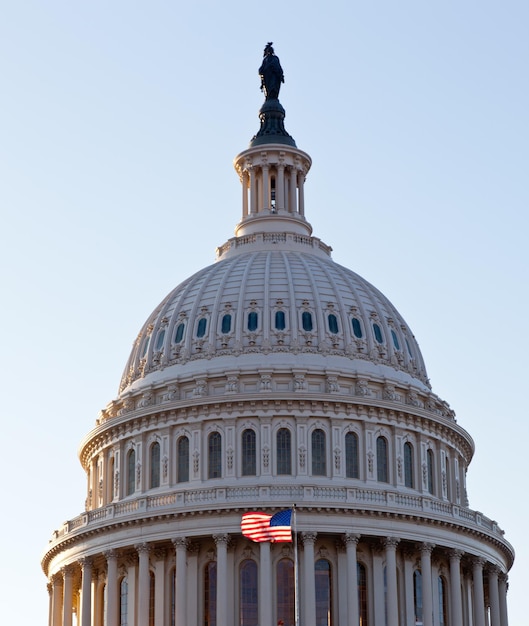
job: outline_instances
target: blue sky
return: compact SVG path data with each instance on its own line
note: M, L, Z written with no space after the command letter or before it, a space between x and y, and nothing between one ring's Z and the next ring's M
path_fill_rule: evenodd
M85 479L75 454L80 441L93 426L99 410L114 398L131 345L145 318L170 290L190 274L213 261L215 248L229 238L240 215L240 185L231 162L258 130L257 112L262 101L257 72L265 43L272 40L286 75L280 99L287 112L286 128L314 161L306 183L306 212L316 235L332 246L334 259L364 276L390 298L414 330L425 358L434 392L449 402L477 445L468 476L470 506L497 520L518 553L509 586L510 626L526 624L524 570L529 564L529 545L526 539L527 499L523 494L529 432L526 404L529 343L525 313L528 307L529 37L529 4L522 1L331 1L312 7L296 0L284 3L194 2L25 2L4 3L0 25L0 182L3 356L2 360L4 449L0 462L4 488L4 556L0 570L0 601L4 623L47 624L47 591L39 560L53 530L84 509Z

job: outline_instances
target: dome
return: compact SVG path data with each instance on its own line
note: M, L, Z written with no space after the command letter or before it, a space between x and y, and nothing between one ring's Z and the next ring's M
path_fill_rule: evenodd
M316 368L326 367L361 375L376 375L425 389L429 383L419 347L408 325L390 301L378 290L357 274L333 261L318 239L274 236L268 244L255 238L244 246L245 251L220 261L198 272L175 288L150 315L137 337L123 376L120 389L121 394L155 384L174 375L219 367L231 369L253 363L257 355L262 364L315 364L314 357L318 357Z

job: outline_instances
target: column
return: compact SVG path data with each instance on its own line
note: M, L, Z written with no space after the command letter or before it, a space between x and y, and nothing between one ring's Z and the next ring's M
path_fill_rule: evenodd
M270 207L269 172L269 168L265 157L263 157L262 162L262 209L269 209Z
M250 176L250 215L257 213L257 187L255 169L253 166L250 166L249 174Z
M63 593L63 580L61 575L57 574L52 579L53 608L52 611L52 626L61 626L62 622Z
M317 533L313 532L302 532L301 535L304 547L303 569L304 573L304 599L303 606L304 610L301 620L304 626L316 626L316 613L315 590L315 568L314 547Z
M259 589L258 602L259 618L259 624L272 624L272 582L270 542L260 542Z
M484 559L479 558L473 558L473 577L474 599L474 626L485 626L485 608L484 595L483 572Z
M304 184L305 176L303 171L299 170L298 174L299 196L299 214L304 217Z
M52 584L48 582L47 585L47 590L49 595L48 614L48 626L53 626L53 586Z
M285 210L285 195L284 172L284 165L281 161L281 156L280 161L278 167L278 173L276 183L276 206L278 210Z
M421 546L421 571L422 585L423 607L423 622L424 626L433 626L433 605L432 582L431 560L431 556L434 546L433 544L423 543Z
M414 586L414 582L413 578L414 572L414 567L415 553L411 552L406 552L404 555L404 584L405 606L405 626L415 626ZM462 626L462 622L458 623Z
M227 550L229 539L229 534L220 534L218 535L213 535L217 550L217 616L216 623L220 625L224 625L228 624L227 602L228 592Z
M296 195L297 191L296 178L297 180L297 172L294 166L292 166L290 172L290 185L289 212L292 213L296 213L297 211Z
M104 553L107 563L107 591L106 614L106 620L107 624L119 624L118 583L117 551L112 549Z
M508 582L507 574L501 573L499 577L499 591L500 613L501 626L508 626L507 602L507 598Z
M463 555L463 552L459 550L453 550L449 553L450 565L450 604L451 624L463 624L462 598L461 591L461 559Z
M63 626L72 626L73 596L73 567L69 565L62 568L63 580L63 617L62 622Z
M371 548L372 555L373 575L373 590L372 592L374 616L373 622L374 626L386 626L386 617L384 591L383 558L382 547L380 544L373 544Z
M175 555L176 560L175 579L175 626L187 626L187 613L186 606L187 590L186 586L187 576L187 548L188 542L185 537L173 538L173 543L175 547L176 554Z
M145 625L149 623L150 580L150 565L149 561L150 547L146 542L135 546L139 556L138 577L138 607L137 622L141 625Z
M249 178L248 173L245 169L242 173L242 203L243 209L242 213L244 219L248 214L248 182Z
M386 554L386 573L387 595L387 626L399 626L399 613L398 606L397 583L396 549L400 539L392 537L387 537L384 543Z
M496 566L491 566L488 571L489 591L490 613L490 626L501 626L499 590L499 583L498 579L499 571Z
M154 551L154 573L155 577L154 600L154 622L155 626L164 626L165 622L165 564L166 550L162 549L158 549Z
M127 615L127 621L129 625L134 626L136 623L136 600L137 592L136 594L137 584L136 577L137 571L137 562L138 564L137 554L132 552L127 555L126 566L127 564L127 588L128 592Z
M347 570L348 609L348 626L358 626L359 622L358 586L357 567L357 546L360 536L359 534L347 533L344 536L344 541L346 548Z
M82 576L81 591L81 615L80 626L91 626L91 604L92 600L91 598L92 576L92 560L86 557L79 560L80 562Z

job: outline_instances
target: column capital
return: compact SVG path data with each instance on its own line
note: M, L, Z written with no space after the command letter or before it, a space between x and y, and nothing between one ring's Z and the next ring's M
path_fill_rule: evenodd
M181 549L185 549L186 551L189 545L190 545L190 541L185 537L176 537L172 539L172 542L176 550Z
M67 576L71 577L74 573L75 569L73 564L69 564L67 565L66 565L61 568L61 572L64 578L68 577Z
M317 533L315 532L309 531L305 531L301 533L301 537L303 544L303 545L307 545L312 544L313 546L315 542L317 537Z
M431 555L435 546L436 545L431 543L425 542L423 542L419 547L422 556L423 555Z
M230 536L226 533L221 533L223 534L217 534L213 535L213 538L217 546L222 545L228 546L230 540Z
M455 549L453 549L448 551L448 553L450 560L454 560L459 562L465 554L463 550Z
M488 573L495 576L499 577L501 570L497 565L489 563L486 568Z
M383 541L383 544L386 549L396 549L398 545L400 542L400 538L387 536Z
M89 570L92 568L93 564L93 558L91 557L81 557L78 561L82 571Z
M349 545L357 545L359 542L361 536L359 534L351 533L345 533L342 538L343 542L346 546Z
M117 560L118 554L117 550L113 549L109 549L109 550L102 552L105 557L107 561L107 563L112 560Z
M471 562L474 569L478 568L482 570L485 564L486 564L486 560L484 558L476 556L472 556L470 559L470 563Z
M144 542L145 543L137 544L134 546L138 554L140 554L145 553L150 554L151 550L151 546L148 543Z

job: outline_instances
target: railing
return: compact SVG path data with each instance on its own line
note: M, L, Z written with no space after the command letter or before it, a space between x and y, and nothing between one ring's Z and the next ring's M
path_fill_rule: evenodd
M495 521L488 518L480 512L429 497L404 493L394 490L385 490L361 487L334 487L291 485L268 485L266 486L253 486L183 489L114 503L101 508L86 512L65 523L62 528L54 532L52 541L57 541L72 533L76 533L114 521L140 517L144 514L155 515L169 512L178 513L192 509L201 510L229 505L242 507L263 506L289 506L293 501L299 506L313 506L360 507L365 510L415 514L433 518L439 518L479 529L502 538L504 534Z

